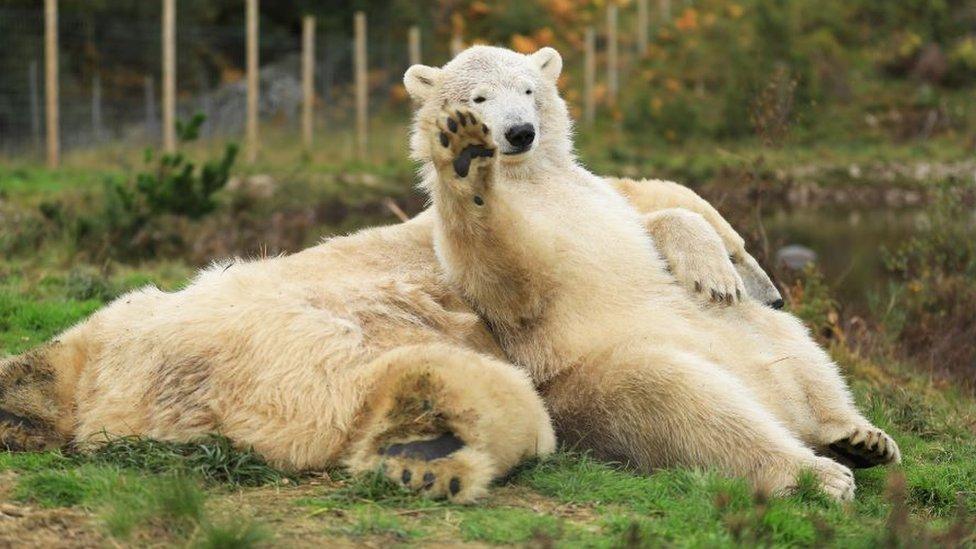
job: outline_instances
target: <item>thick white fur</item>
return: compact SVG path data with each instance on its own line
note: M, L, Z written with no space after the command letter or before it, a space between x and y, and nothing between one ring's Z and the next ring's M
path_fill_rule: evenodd
M484 324L444 280L432 246L434 214L430 210L405 223L333 239L293 256L223 263L207 269L181 291L168 293L149 287L121 297L41 348L0 362L0 410L31 418L40 428L30 430L0 421L0 444L25 449L50 447L70 441L83 447L100 442L104 435L139 435L183 442L205 434L221 433L243 446L252 446L277 465L292 469L320 468L343 462L357 472L385 466L393 478L401 478L401 469L421 466L443 474L429 493L446 495L450 472L465 479L455 501L468 501L482 495L490 479L505 472L522 456L547 454L554 445L549 419L523 373L511 367ZM443 409L465 419L450 426L468 445L449 460L413 465L378 455L384 434L395 427L385 414L397 397L413 390L403 382L403 373L431 371L450 389ZM729 250L708 248L728 225L703 229L704 218L690 211L707 207L695 194L678 191L676 199L665 198L676 186L618 180L615 184L631 186L628 193L648 205L678 202L688 207L675 217L666 212L647 225L652 234L673 244L667 253L676 261L697 265L694 269L679 269L685 287L729 273ZM423 475L413 475L414 489ZM665 239L674 232L686 238ZM431 438L421 432L408 438Z
M760 488L776 493L791 487L801 469L813 469L831 496L846 500L853 495L853 478L845 467L812 452L853 431L874 429L857 411L834 362L814 344L796 318L747 300L737 307L703 310L676 285L637 211L609 183L579 167L572 154L569 116L551 74L539 69L535 58L498 48L474 47L460 54L440 71L436 86L417 110L413 154L427 163L423 185L431 194L436 212L435 249L451 283L486 320L508 357L541 385L562 437L645 470L676 464L716 468L752 479ZM492 125L502 107L468 103L471 86L494 88L499 96L509 98L526 87L529 79L542 138L531 151L515 158L503 156L475 160L467 177L458 177L450 162L464 146L480 143L475 131L450 132L444 121L459 111L482 117L492 130L483 145L504 152L498 132ZM442 148L442 131L449 137L450 145Z
M398 481L414 470L409 486L467 502L483 493L489 480L509 470L520 458L549 453L555 445L550 420L527 375L512 367L481 319L444 278L432 242L436 213L429 211L401 225L370 229L332 240L293 256L214 265L177 293L147 288L127 294L41 348L0 362L0 446L34 450L71 441L85 446L109 435L144 435L177 442L216 432L259 451L276 465L294 469L319 468L343 462L358 471L381 468ZM598 281L625 282L622 290L593 310L596 315L635 297L662 301L654 334L665 332L661 341L629 342L611 350L584 348L592 329L580 321L578 333L551 332L569 343L564 349L517 347L507 349L538 383L562 435L597 453L631 463L643 470L671 463L721 465L738 474L747 460L779 455L773 448L738 456L723 422L726 409L742 422L758 416L754 429L808 457L793 435L814 446L851 434L861 424L835 368L794 318L767 310L751 300L732 308L703 306L680 287L737 288L727 257L745 253L738 235L702 199L679 186L664 182L612 181L648 217L641 219L611 190L572 164L568 118L560 101L535 103L550 89L561 62L553 50L545 50L520 67L519 85L533 84L536 98L511 100L523 113L531 111L542 135L531 154L542 162L524 163L512 158L505 171L530 185L562 170L608 206L603 225L592 226L580 211L551 226L535 212L512 227L540 226L542 241L530 239L516 249L543 251L527 279L578 287L584 293ZM378 455L386 444L431 439L444 429L460 437L466 445L448 458L426 462ZM413 68L407 73L408 89L427 103L458 100L442 77L444 69ZM648 429L659 413L703 423L701 434L689 438L678 420L666 428ZM620 265L596 261L600 254L619 247L640 251L622 273ZM748 366L724 362L737 348L722 348L727 337L752 350ZM583 254L570 255L543 242L577 244L579 228L592 240ZM419 399L433 413L404 417L410 401ZM784 485L794 472L787 467L755 473L781 475L772 485ZM706 385L730 395L697 392L695 382L706 371ZM648 237L652 236L675 273L667 274ZM415 155L424 159L426 143L419 132L414 135ZM684 386L660 377L670 366ZM437 474L433 486L421 486L426 470ZM549 294L543 291L538 310L549 312ZM427 184L435 189L433 168L425 168ZM579 302L586 307L609 286ZM705 440L708 425L715 427L715 440ZM450 488L454 477L462 479L459 493ZM618 367L606 368L603 354ZM509 113L495 109L502 122ZM644 407L653 396L658 407ZM618 233L626 238L611 247ZM418 120L434 111L429 105Z

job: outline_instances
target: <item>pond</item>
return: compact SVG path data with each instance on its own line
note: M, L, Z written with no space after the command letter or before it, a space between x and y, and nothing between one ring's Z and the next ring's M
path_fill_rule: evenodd
M920 208L853 208L833 206L799 209L778 209L763 216L762 222L773 254L784 246L799 245L808 248L817 254L816 263L843 308L850 311L863 311L888 283L890 276L884 267L885 250L894 250L913 236L916 228L927 221L926 212Z

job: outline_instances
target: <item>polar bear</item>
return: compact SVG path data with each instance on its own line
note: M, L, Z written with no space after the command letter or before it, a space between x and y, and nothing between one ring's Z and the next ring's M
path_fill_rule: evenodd
M242 446L251 446L273 464L288 469L317 469L343 463L356 472L381 468L394 480L427 494L466 503L483 494L490 480L506 472L521 458L549 453L555 446L550 418L526 374L508 364L484 323L446 284L433 251L433 213L428 211L403 224L368 229L329 241L292 256L221 263L205 270L183 289L169 294L150 287L126 294L50 342L22 355L0 360L0 449L36 450L68 444L89 448L111 435L137 435L182 442L213 433L223 434ZM707 202L682 187L665 181L614 181L646 213L647 230L660 242L677 280L710 307L719 308L740 299L778 299L775 289L745 250L741 239ZM749 291L749 277L762 282Z
M543 394L563 441L646 471L672 465L713 468L749 479L757 489L776 495L794 487L802 470L813 471L827 494L839 500L851 500L856 484L849 468L820 452L856 466L900 461L896 442L858 413L837 367L793 317L748 300L734 307L704 310L688 299L666 267L637 210L606 182L583 169L573 157L570 118L556 86L563 60L552 47L528 56L495 47L476 46L461 53L441 69L417 65L406 71L405 82L412 95L423 99L416 113L411 145L414 157L425 163L423 187L430 195L436 215L433 245L450 283L485 321L509 359L529 373Z
M185 289L169 294L150 287L126 294L40 348L0 362L0 448L34 450L70 443L86 449L116 435L139 435L163 440L188 441L216 432L254 450L276 466L292 470L319 469L344 462L355 472L382 468L392 478L424 493L464 502L482 496L490 480L527 457L549 454L556 445L549 415L526 375L499 359L475 350L486 347L475 316L455 308L452 297L443 291L429 245L430 232L388 227L362 233L286 257L217 265L202 272Z

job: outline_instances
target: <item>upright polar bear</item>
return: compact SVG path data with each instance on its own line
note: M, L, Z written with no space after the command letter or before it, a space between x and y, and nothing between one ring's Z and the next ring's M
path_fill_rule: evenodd
M555 86L562 62L558 52L548 47L530 56L492 47L473 47L440 69L415 65L405 75L409 91L423 100L417 115L412 142L414 157L427 162L424 183L436 209L435 249L447 275L464 299L484 318L507 356L530 374L543 393L562 440L645 470L672 465L711 467L748 478L759 488L776 494L794 486L799 472L812 469L829 495L842 500L853 498L854 480L848 467L814 450L858 466L899 461L896 442L860 416L836 366L793 317L748 300L736 307L704 311L677 288L636 210L604 180L587 172L573 159L568 112Z

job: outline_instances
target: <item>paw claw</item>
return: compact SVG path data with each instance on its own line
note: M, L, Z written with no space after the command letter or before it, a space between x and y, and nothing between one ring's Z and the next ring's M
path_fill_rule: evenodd
M833 442L828 445L829 450L841 460L855 468L864 468L900 462L900 452L897 445L892 438L883 431L874 427L857 428L849 435Z

